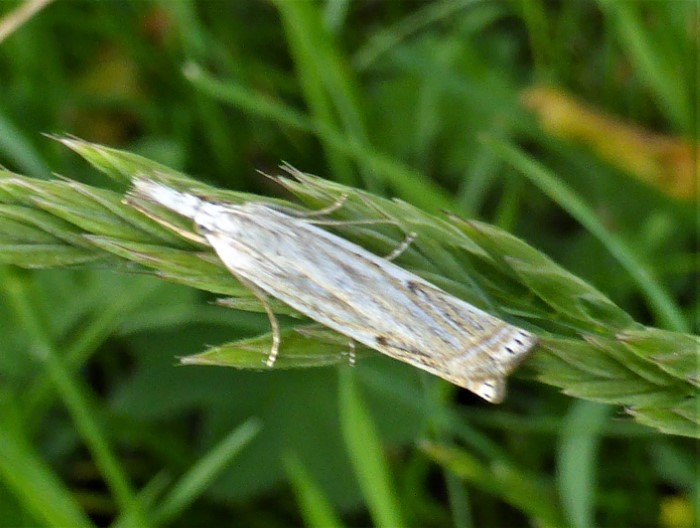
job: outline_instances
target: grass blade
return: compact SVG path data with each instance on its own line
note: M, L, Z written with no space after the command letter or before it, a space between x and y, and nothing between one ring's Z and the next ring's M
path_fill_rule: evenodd
M564 511L569 525L576 528L592 528L595 524L596 469L599 465L597 458L597 450L604 427L611 410L608 406L582 401L578 401L573 403L566 417L559 441L557 472L557 483Z
M184 474L157 508L154 517L158 524L165 524L171 521L191 504L207 487L213 481L220 471L228 465L240 452L247 445L251 442L261 429L262 425L258 420L249 419L235 429L196 463L188 472Z
M343 526L332 506L297 456L291 455L285 459L285 468L300 508L306 526L310 528L339 528Z
M688 326L681 312L670 296L655 279L649 267L624 241L607 230L597 218L594 213L578 196L553 174L520 150L509 144L493 139L486 141L488 145L576 219L598 239L628 272L646 298L658 321L670 329L681 332L688 331Z
M4 485L14 494L24 507L40 525L59 527L67 526L82 527L94 526L81 510L70 490L56 478L55 474L33 450L27 439L21 436L22 426L14 403L3 393L0 397L0 459L0 474Z
M340 373L340 412L342 432L355 473L375 526L385 528L406 526L402 518L396 491L392 482L389 466L377 431L364 403L361 398L352 373L344 368Z

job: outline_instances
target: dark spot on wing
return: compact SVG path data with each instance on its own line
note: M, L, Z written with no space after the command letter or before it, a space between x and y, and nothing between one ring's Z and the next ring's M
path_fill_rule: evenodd
M420 285L414 281L409 280L406 284L407 288L411 291L415 293L416 291L420 291Z
M419 357L430 358L432 355L414 347L407 346L401 343L386 336L377 336L375 339L377 346L381 346L390 347L395 349L404 351L408 356L414 356Z
M453 297L436 287L427 286L419 282L409 280L405 283L406 287L420 299L425 305L425 310L435 314L449 322L451 327L451 331L461 333L463 327L466 321L472 328L478 331L484 331L484 328L475 317L467 316L459 311L451 300ZM441 339L446 343L451 343L448 337ZM437 299L444 302L436 303Z

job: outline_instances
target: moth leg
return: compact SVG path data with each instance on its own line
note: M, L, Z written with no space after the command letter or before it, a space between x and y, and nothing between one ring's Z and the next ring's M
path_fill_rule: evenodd
M272 345L266 363L269 368L273 367L277 358L281 341L279 325L275 315L267 299L266 293L248 280L235 271L235 269L227 264L226 266L229 271L239 282L250 290L261 303L268 317L272 332ZM216 236L221 233L211 232L207 234L205 229L205 235L209 243L221 257L219 240Z
M326 225L330 226L357 225L386 224L400 225L396 221L388 218L380 219L356 220L331 220L327 219L313 220L316 217L326 216L336 211L344 206L349 197L349 193L343 193L331 204L315 211L300 211L283 207L273 203L269 207L294 217L303 219L314 225ZM303 174L295 168L286 163L280 167L296 177L303 176ZM284 180L270 176L260 171L257 171L265 176L271 178L275 181L285 186ZM382 216L386 216L383 212L375 208ZM330 193L326 192L325 194L330 197Z
M391 224L399 226L397 222L391 220L379 219L355 220L334 220L323 219L319 220L308 220L307 222L310 224L324 226L346 226L363 225Z
M343 206L347 201L349 197L348 193L344 193L333 203L323 208L319 209L315 211L299 213L299 217L307 218L321 216L325 216L334 212L343 207Z
M356 362L356 346L355 341L351 340L348 342L349 350L350 348L349 355L349 365L351 366L355 366Z
M266 363L267 367L272 368L276 361L278 354L281 340L280 333L279 324L264 292L248 281L237 275L236 278L245 286L251 290L251 291L261 303L268 317L272 332L272 344Z
M342 207L347 200L349 195L345 192L330 205L324 208L314 212L302 212L294 210L290 212L286 210L283 211L292 216L297 216L303 218L326 215L331 213ZM294 179L298 182L310 184L305 174L286 162L283 162L279 167L290 175ZM271 176L259 170L257 172L262 175L281 185L294 194L294 188L288 184L287 178L279 176ZM326 191L321 192L329 198L333 198L333 193ZM320 190L317 186L315 190Z
M393 260L402 254L411 244L417 237L417 233L413 232L407 234L403 242L395 248L392 252L385 256L385 259L390 261Z
M283 213L288 216L306 220L312 218L329 215L342 207L350 196L347 194L343 194L334 202L330 205L314 211L302 211L283 206L278 204L261 202L268 208ZM309 220L309 223L317 223L334 222L330 220Z

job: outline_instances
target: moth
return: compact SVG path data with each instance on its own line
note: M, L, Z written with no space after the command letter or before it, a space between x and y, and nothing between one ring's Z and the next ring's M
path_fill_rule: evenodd
M492 403L500 403L505 396L506 378L525 358L537 341L534 334L505 322L447 293L436 286L390 261L315 225L310 219L262 202L249 202L241 204L213 202L153 180L139 177L133 181L132 197L156 203L193 221L198 233L211 246L228 270L262 300L271 322L273 333L272 348L266 364L270 367L274 364L279 346L279 331L274 315L265 302L267 295L278 299L306 316L363 345L428 372L469 390Z

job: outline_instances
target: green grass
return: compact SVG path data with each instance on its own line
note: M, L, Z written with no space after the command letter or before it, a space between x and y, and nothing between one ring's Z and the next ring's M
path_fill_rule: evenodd
M181 526L226 524L268 526L308 525L447 526L691 526L700 506L697 477L698 381L697 211L694 204L675 200L606 164L583 146L548 135L518 103L521 90L546 81L611 114L656 132L696 140L698 89L694 2L439 1L435 2L196 2L53 2L0 43L0 186L0 526L39 525ZM356 369L348 371L345 341L275 303L285 333L279 367L270 372L251 371L269 347L269 326L260 306L203 247L190 244L121 202L131 176L151 171L229 200L265 199L317 208L348 191L351 197L335 218L348 220L386 215L400 225L339 226L335 232L384 255L410 231L420 235L398 262L459 296L540 334L541 346L509 382L509 396L501 406L491 406L406 366L361 349ZM274 172L282 160L322 178L282 189L254 171ZM87 141L63 140L72 150L42 134L73 135ZM5 2L0 14L7 14L19 3ZM240 368L201 367L194 364L229 364Z

